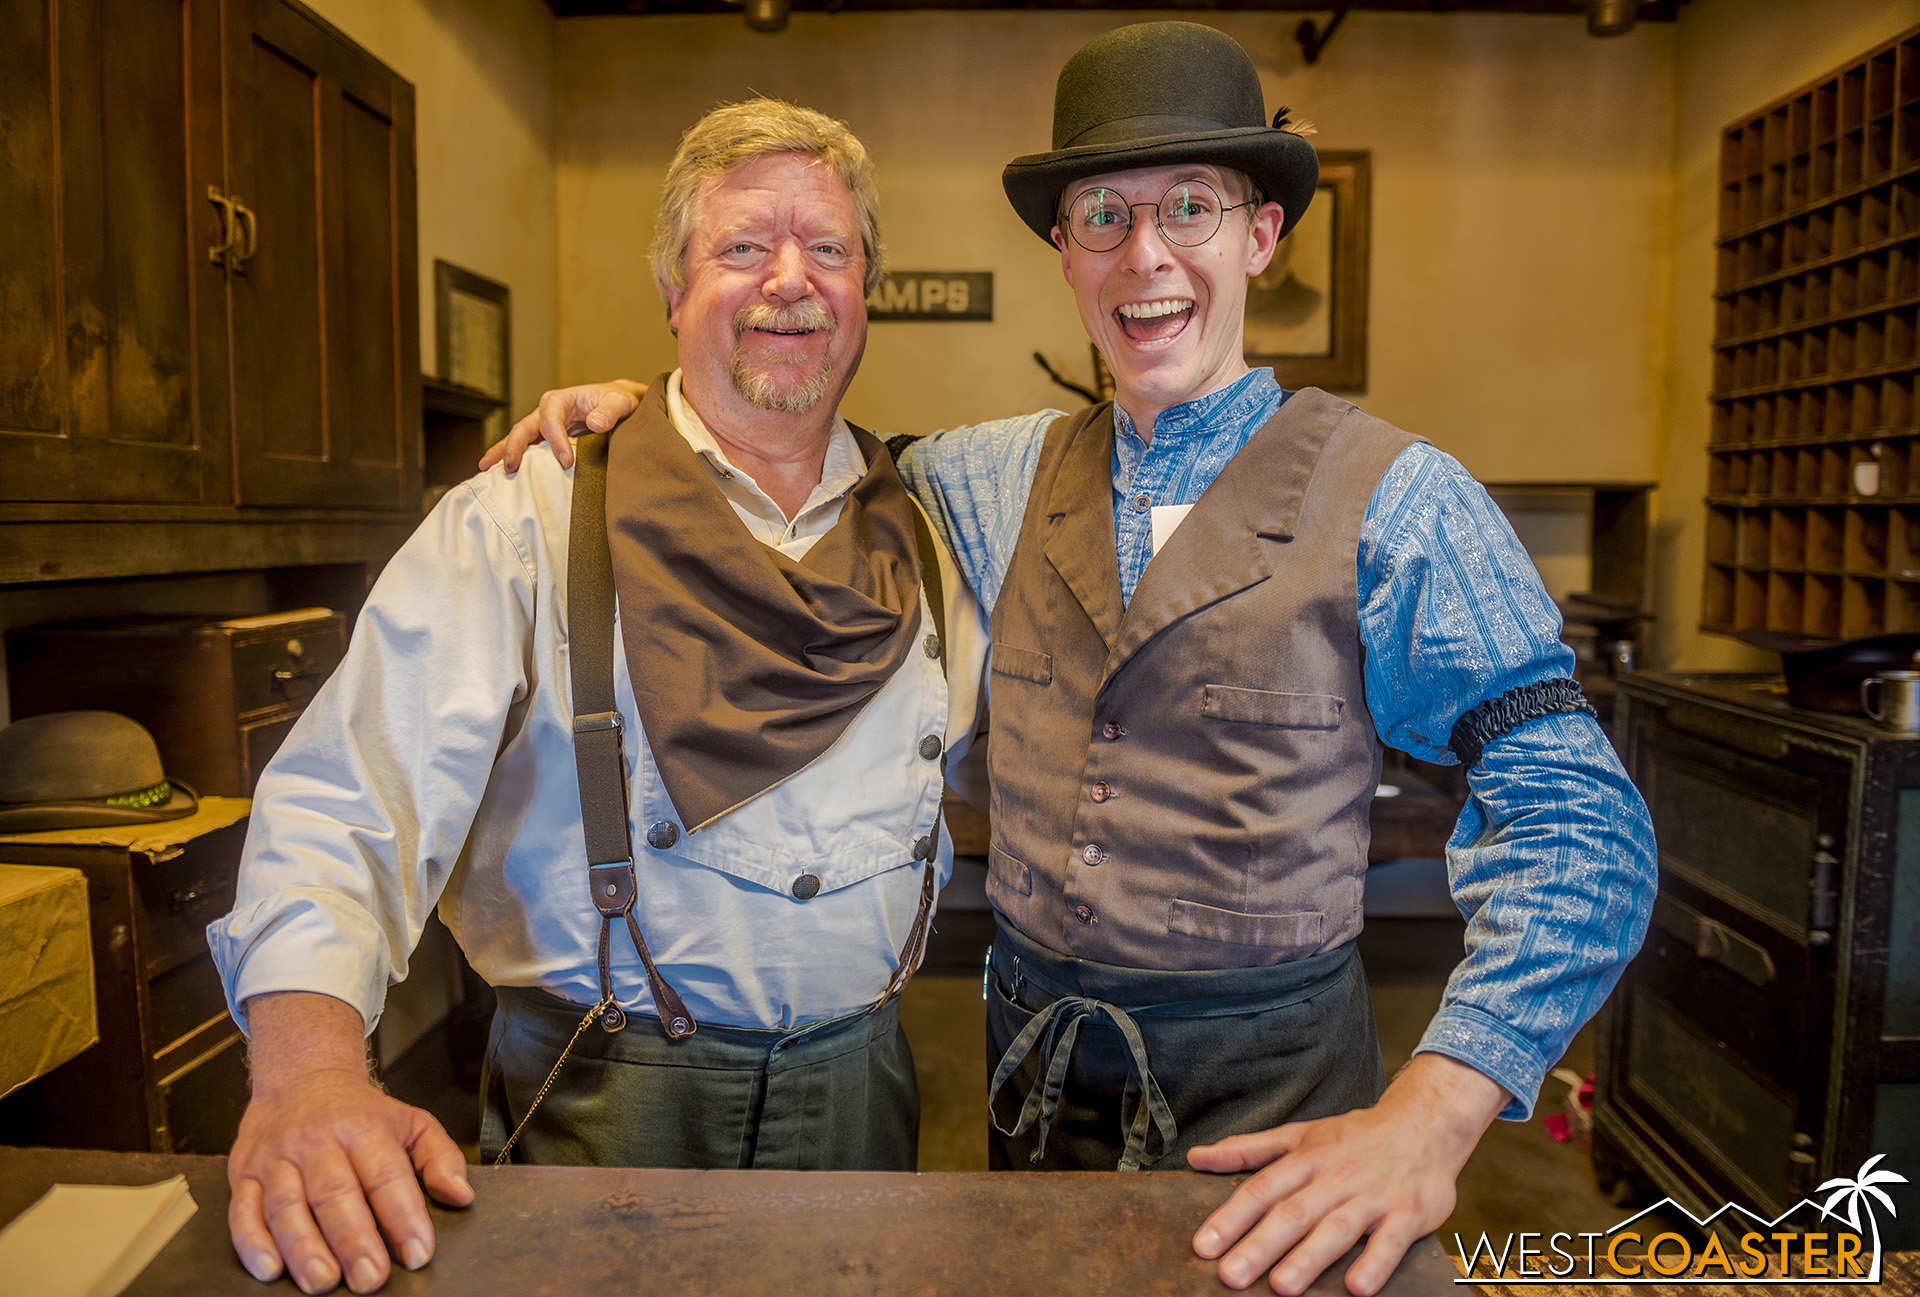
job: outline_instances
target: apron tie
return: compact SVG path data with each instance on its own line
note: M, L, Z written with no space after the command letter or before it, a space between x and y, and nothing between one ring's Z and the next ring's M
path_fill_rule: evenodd
M1060 1099L1081 1025L1088 1017L1104 1017L1119 1031L1131 1054L1128 1096L1138 1093L1131 1122L1127 1121L1123 1102L1122 1123L1126 1140L1118 1171L1139 1170L1144 1163L1151 1129L1158 1128L1163 1152L1173 1144L1177 1128L1170 1106L1149 1067L1145 1042L1133 1018L1121 1007L1086 996L1068 996L1057 999L1033 1017L1016 1038L997 1067L989 1092L989 1112L994 1128L1008 1138L1019 1137L1038 1121L1038 1145L1030 1160L1038 1162L1044 1154L1048 1134ZM992 1108L1014 1071L1032 1054L1038 1043L1042 1060L1013 1130L1002 1128Z

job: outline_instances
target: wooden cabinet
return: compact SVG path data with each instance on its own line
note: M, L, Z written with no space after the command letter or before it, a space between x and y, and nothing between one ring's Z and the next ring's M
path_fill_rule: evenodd
M0 844L0 860L81 869L87 881L99 1042L0 1101L0 1142L210 1155L227 1153L248 1100L244 1039L228 1014L222 984L207 947L204 926L233 906L237 865L247 826L245 801L202 800L202 812L190 821L138 826L93 845L60 840L87 835L62 832L12 836Z
M267 615L214 621L193 616L157 616L56 622L7 631L4 643L13 719L73 709L95 708L124 714L146 727L164 754L167 774L203 796L251 797L258 777L322 685L345 656L347 618L325 608L311 607Z
M315 540L312 510L418 512L420 461L412 86L293 0L13 0L0 59L0 304L0 581L237 566L231 555L339 561L342 547ZM61 551L115 548L50 524L191 525L205 562L183 559L177 538L160 538L118 565L64 567Z
M418 507L420 447L412 88L394 73L284 0L241 0L228 42L229 180L237 225L231 279L237 492L241 504Z
M1722 136L1703 630L1726 632L1769 630L1831 639L1920 630L1920 446L1914 400L1920 368L1920 28L1913 28L1727 127Z
M221 269L191 252L216 238L217 214L204 195L221 177L219 0L42 0L8 5L7 36L0 47L0 228L7 232L0 281L0 493L17 500L210 502L229 500L225 288Z

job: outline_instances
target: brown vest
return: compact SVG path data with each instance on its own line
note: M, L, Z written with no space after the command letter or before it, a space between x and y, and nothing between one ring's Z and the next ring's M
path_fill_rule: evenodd
M1190 970L1267 966L1333 948L1357 936L1380 746L1365 702L1356 587L1357 539L1378 478L1414 437L1314 388L1295 393L1226 467L1149 566L1123 611L1111 497L1112 415L1104 403L1049 428L1008 575L992 613L991 902L1032 940L1077 957L1135 968Z

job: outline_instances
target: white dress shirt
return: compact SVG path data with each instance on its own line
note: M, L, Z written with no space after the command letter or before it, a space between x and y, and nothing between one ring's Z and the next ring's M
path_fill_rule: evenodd
M450 491L386 567L360 616L347 656L260 777L233 910L207 932L237 1022L249 996L278 991L324 992L356 1007L370 1033L435 904L476 969L492 985L537 986L586 1006L598 999L598 915L589 897L572 741L565 580L572 475L537 447L514 475L497 467ZM625 652L613 652L616 702L624 717L639 921L657 964L700 1022L781 1029L845 1014L875 1001L894 970L918 906L921 872L912 849L938 817L943 760L920 755L929 734L957 761L972 733L987 642L984 616L942 548L950 683L921 643L827 752L782 782L693 832L679 821L661 783L635 709ZM733 463L680 395L677 372L668 385L669 414L754 537L798 558L833 526L866 464L845 422L836 420L819 487L792 520ZM614 987L628 1011L653 1011L643 968L620 924L612 939ZM680 831L670 851L647 846L647 828L664 820ZM791 891L803 874L819 878L819 894L802 902ZM944 885L952 860L944 833L935 864ZM922 641L936 628L922 595Z

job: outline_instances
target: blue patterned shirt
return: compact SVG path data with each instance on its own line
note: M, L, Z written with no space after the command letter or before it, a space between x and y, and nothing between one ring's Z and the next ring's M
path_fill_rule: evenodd
M1490 744L1468 775L1470 795L1446 850L1451 895L1466 921L1466 954L1418 1048L1464 1061L1503 1085L1514 1098L1501 1115L1519 1121L1529 1116L1545 1074L1606 997L1643 938L1655 892L1655 852L1649 813L1597 722L1581 714L1535 719ZM1367 704L1383 742L1431 762L1455 763L1447 742L1456 719L1473 706L1520 685L1571 674L1572 654L1559 638L1560 615L1504 516L1457 460L1419 443L1401 453L1378 482L1364 519L1356 560ZM929 509L985 607L991 610L1007 573L1047 428L1061 413L1047 411L935 434L914 443L900 461L901 472ZM1148 443L1118 411L1112 479L1121 586L1129 599L1152 555L1151 507L1192 504L1287 397L1269 369L1259 369L1219 392L1163 410Z

